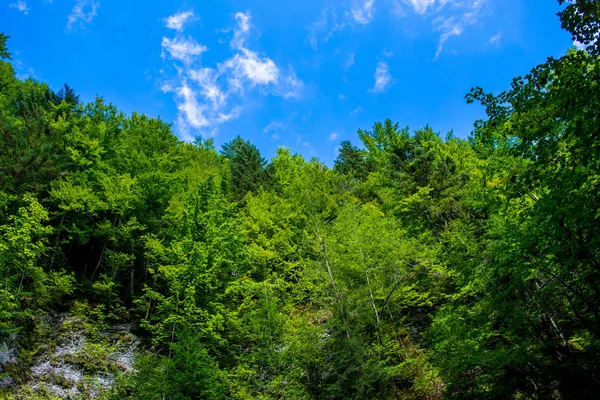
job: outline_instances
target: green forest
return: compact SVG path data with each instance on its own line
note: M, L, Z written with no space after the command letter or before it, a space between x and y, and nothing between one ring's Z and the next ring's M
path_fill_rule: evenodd
M600 392L600 57L600 2L596 0L558 1L565 4L556 21L585 47L533 67L528 74L506 83L506 91L495 95L474 87L465 101L482 105L487 115L465 140L427 126L413 131L389 119L358 131L361 144L343 142L333 168L280 147L272 160L264 160L257 147L240 137L217 149L212 140L180 141L168 122L136 113L128 116L100 97L85 105L68 85L57 91L33 79L17 80L11 61L9 36L0 34L0 386L0 399L100 398L105 399L597 399ZM66 398L55 388L68 386L59 375L38 371L64 368L66 361L86 375ZM124 344L136 342L131 368L115 366L114 356ZM68 352L63 338L78 338L78 349ZM110 378L110 385L100 385L92 376Z

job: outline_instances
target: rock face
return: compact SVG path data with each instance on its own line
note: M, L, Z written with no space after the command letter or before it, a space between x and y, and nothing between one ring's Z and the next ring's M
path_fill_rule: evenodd
M111 389L118 374L129 374L133 369L134 353L140 344L138 338L130 332L131 326L124 324L111 326L104 330L95 330L90 332L82 321L64 314L47 317L50 328L48 338L33 359L20 375L19 379L23 384L17 386L15 378L9 374L0 375L0 387L18 394L30 393L67 399L94 399ZM0 372L10 372L18 364L22 365L16 346L17 341L15 337L10 342L0 343Z
M9 375L7 375L3 366L16 363L17 359L16 354L16 336L11 334L11 337L0 345L0 375L0 388L3 388L13 386L15 385L13 378Z

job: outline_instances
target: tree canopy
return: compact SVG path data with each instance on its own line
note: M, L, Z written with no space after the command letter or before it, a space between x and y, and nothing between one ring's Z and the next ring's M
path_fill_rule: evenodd
M55 311L78 315L92 333L88 358L109 352L101 335L112 326L129 323L143 340L132 371L97 396L108 399L573 399L596 398L600 390L600 70L598 43L600 2L594 0L558 1L566 6L558 15L563 26L586 50L571 49L563 57L550 59L514 80L507 91L494 95L476 87L466 96L468 102L479 102L487 112L467 140L441 134L428 125L414 131L389 119L358 131L361 147L343 141L333 168L282 148L267 162L254 145L239 136L216 151L212 141L181 142L166 122L139 114L126 115L100 97L86 104L67 83L57 91L34 79L17 80L6 45L7 35L0 36L0 341L17 341L19 360L3 365L0 378L10 377L15 384L0 386L3 398L50 398L36 388L26 388L28 366L49 341L47 316Z

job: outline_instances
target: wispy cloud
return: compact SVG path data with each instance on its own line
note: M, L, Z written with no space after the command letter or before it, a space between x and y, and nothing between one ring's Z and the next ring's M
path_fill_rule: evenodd
M350 112L350 115L355 115L361 112L362 110L363 112L363 108L359 106L359 107L356 108Z
M353 0L349 8L342 9L339 13L337 9L333 6L325 7L322 11L319 19L307 27L308 33L308 42L313 49L317 50L320 42L325 43L337 32L349 27L368 24L372 21L375 11L375 0Z
M478 22L484 4L487 0L393 0L392 6L392 10L401 8L399 2L401 1L410 9L416 13L430 20L435 30L440 32L438 43L435 55L435 60L442 54L444 47L450 38L462 35L468 26L472 25ZM395 13L400 16L405 16L405 13Z
M163 36L161 45L163 50L162 54L163 58L167 56L167 52L170 59L179 60L186 63L190 63L195 58L208 50L206 46L199 44L192 38L183 38L183 37L171 39Z
M401 3L401 0L392 0L391 5L391 13L397 17L404 17L406 14L404 8Z
M499 45L500 41L501 41L502 35L503 34L499 33L491 37L489 41L488 40L488 45Z
M287 128L288 124L287 122L279 121L272 121L263 129L263 133L276 132L283 130Z
M435 21L437 25L436 29L442 32L439 39L437 49L435 55L435 60L439 57L442 52L444 45L449 38L453 36L459 36L463 31L463 24L460 22L456 22L455 17L451 17L446 19L441 18Z
M371 92L376 93L385 93L387 90L394 82L390 73L389 66L384 61L379 61L377 65L376 70L374 76L375 82Z
M233 57L224 62L222 66L233 75L232 80L237 87L239 82L245 82L249 83L250 87L259 86L269 92L286 98L297 97L303 89L303 85L291 67L285 72L275 64L273 60L265 56L259 56L257 52L249 49L246 44L251 27L249 14L237 13L235 17L237 21L238 25L234 32L234 37L231 43L231 47L238 52Z
M459 7L460 14L456 16L452 16L448 18L439 17L434 20L434 24L441 33L435 57L436 60L441 55L444 45L449 38L461 35L466 27L474 24L478 22L479 16L484 0L471 0L453 6ZM440 4L438 10L442 9L448 2L453 2L453 0L440 0Z
M344 66L346 70L350 69L355 63L355 53L349 53Z
M40 77L35 70L21 59L21 54L17 51L13 53L14 58L12 62L12 65L15 70L17 79L24 80L31 78L40 79Z
M192 11L184 11L170 16L165 19L165 27L176 30L181 31L186 23L196 19Z
M19 11L24 13L26 16L28 13L29 9L26 2L22 0L19 0L15 3L10 4L11 9L12 8L16 8Z
M374 5L374 0L355 0L352 5L350 11L350 15L353 21L356 23L363 25L369 24L373 18L375 10Z
M421 14L425 14L429 8L433 6L436 2L436 0L403 0L404 2L412 7L416 13ZM447 0L440 0L439 2L442 6L449 1Z
M344 28L346 24L342 21L339 21L335 8L331 7L327 7L322 10L320 19L311 24L308 28L309 33L308 38L309 43L314 50L317 50L319 41L326 42L332 37L335 32Z
M99 6L99 2L92 0L77 0L71 12L68 16L68 20L66 28L67 32L71 32L78 27L84 27L84 23L90 23L97 14L97 10Z
M339 136L337 132L333 131L335 132L330 133L329 138L330 141L334 141L338 139Z
M178 109L177 125L181 139L193 141L195 134L210 136L216 134L219 125L239 117L242 112L246 94L256 89L261 93L287 98L300 96L304 84L299 80L291 67L283 69L268 57L250 48L248 44L252 27L250 13L236 13L235 18L236 26L231 30L232 34L229 47L233 55L212 67L204 66L201 61L201 55L208 50L206 46L197 42L191 37L182 35L181 29L173 28L179 32L174 38L162 37L162 51L163 59L172 61L176 75L166 79L163 85L163 91L173 93ZM173 21L169 18L165 19L166 26ZM274 129L274 125L268 129Z
M266 57L260 57L256 52L243 48L241 52L225 62L225 66L233 71L234 76L238 79L246 79L252 86L273 84L277 82L279 77L279 69L272 60Z

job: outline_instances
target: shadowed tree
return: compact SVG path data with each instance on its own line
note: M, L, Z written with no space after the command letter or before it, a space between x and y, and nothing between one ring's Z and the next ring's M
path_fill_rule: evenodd
M334 171L340 174L348 176L360 180L365 180L369 173L373 170L370 162L366 157L366 152L352 145L350 141L342 141L338 156L334 162Z
M232 193L236 199L241 199L247 192L251 192L257 190L263 182L265 177L265 169L266 161L261 155L257 147L248 141L244 140L238 136L232 141L223 145L221 153L229 162L232 180Z
M0 59L11 59L11 55L8 51L6 45L6 41L11 37L4 34L5 33L0 33Z

